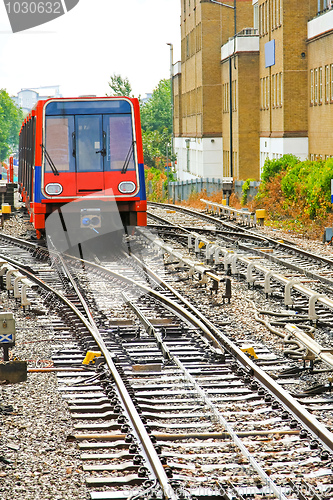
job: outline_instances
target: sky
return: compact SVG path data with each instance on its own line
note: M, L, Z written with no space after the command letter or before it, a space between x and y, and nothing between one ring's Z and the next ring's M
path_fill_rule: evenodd
M10 95L15 95L23 88L60 85L60 93L65 97L84 95L104 96L109 90L108 83L112 74L116 73L129 79L134 95L143 97L155 89L160 79L170 77L170 48L166 43L172 43L174 47L174 63L180 59L180 0L79 0L78 4L64 15L43 25L13 34L11 30L4 3L0 0L0 89L4 88Z

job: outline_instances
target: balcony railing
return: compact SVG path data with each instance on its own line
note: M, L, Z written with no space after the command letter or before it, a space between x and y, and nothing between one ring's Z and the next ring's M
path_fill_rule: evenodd
M318 0L318 7L317 16L319 16L327 12L328 11L333 9L333 0Z
M259 33L258 29L254 28L244 28L236 34L236 37L241 37L254 36L258 36L259 34ZM230 41L234 39L234 37L230 37L229 40Z

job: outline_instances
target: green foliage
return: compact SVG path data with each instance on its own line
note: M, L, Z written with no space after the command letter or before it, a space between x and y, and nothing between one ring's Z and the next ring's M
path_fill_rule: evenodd
M144 160L146 165L150 167L164 168L166 164L166 157L167 147L170 161L175 161L175 157L171 158L171 149L172 119L171 94L170 83L168 79L161 79L150 100L141 106L141 120L143 140Z
M332 212L331 195L331 179L333 179L333 159L330 158L325 161L301 161L292 155L286 155L278 160L266 160L264 167L264 173L262 182L256 200L262 206L266 204L266 208L274 218L283 219L291 218L302 226L308 221L320 218L325 219Z
M246 205L247 201L248 192L250 188L250 182L255 181L255 179L254 178L250 178L246 180L243 185L242 188L243 195L242 196L241 203L243 206Z
M11 153L18 147L19 132L23 119L23 114L21 109L17 108L8 94L3 88L0 91L0 161L4 161L10 153Z
M141 106L141 122L143 131L150 130L157 130L162 133L166 130L171 136L172 130L172 119L171 96L170 80L166 79L162 79L154 90L151 99Z
M173 173L171 171L165 172L160 169L153 167L145 170L145 176L147 188L147 198L151 201L165 201L168 195L167 192L168 187L168 183L176 180Z
M108 82L108 84L112 92L106 95L113 96L125 96L130 97L132 90L131 84L130 83L127 77L124 78L119 74L114 73L114 74L110 76L110 82Z
M170 145L171 138L166 129L161 132L158 130L150 130L142 131L143 148L144 158L144 162L146 166L152 167L156 167L162 169L166 166L166 149L168 145L168 154L170 159L171 150Z
M280 158L271 160L267 158L265 162L263 167L263 171L261 177L262 182L266 183L268 181L276 175L284 171L289 167L299 162L298 158L291 154L286 154Z

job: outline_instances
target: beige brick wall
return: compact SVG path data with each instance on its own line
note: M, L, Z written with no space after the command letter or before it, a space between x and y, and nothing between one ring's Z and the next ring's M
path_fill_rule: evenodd
M303 137L307 135L308 125L307 98L308 87L307 82L307 21L316 14L317 0L267 0L259 0L260 20L259 24L260 42L260 62L259 67L260 89L260 136L265 137ZM275 41L275 65L265 68L265 44L274 39ZM274 90L277 84L276 77L282 87L281 99L278 103L274 102ZM263 86L268 94L268 102L264 103L263 94ZM262 83L265 78L267 83Z
M309 154L311 158L315 159L320 157L324 159L329 156L333 156L333 58L333 31L310 42L308 46L308 103L309 125ZM318 80L317 91L318 95L316 101L311 94L311 71L317 70L317 76ZM322 72L322 76L321 99L320 100L319 77L320 67ZM328 69L328 75L326 72L326 66ZM326 85L326 79L328 79L328 85Z
M185 137L207 137L221 136L222 132L221 107L221 45L226 42L234 33L234 10L222 7L205 0L191 0L191 2L181 0L181 55L182 69L180 102L181 100L181 115L175 119L175 135L181 135ZM238 0L237 11L238 26L244 27L252 24L252 0ZM233 0L226 0L225 2L233 7Z
M233 142L232 146L233 152L233 177L238 180L245 180L249 178L259 179L259 81L258 77L259 73L259 53L244 52L236 55L234 62L232 59L232 90L233 110L232 114ZM224 90L222 87L222 119L224 162L229 161L229 166L224 163L224 175L230 175L230 108L229 99L227 103L227 112L223 104L223 96ZM222 80L228 89L228 97L230 92L229 77L229 59L222 62Z

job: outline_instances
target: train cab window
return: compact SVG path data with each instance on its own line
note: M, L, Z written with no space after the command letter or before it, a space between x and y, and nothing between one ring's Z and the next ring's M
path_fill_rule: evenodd
M55 116L48 116L46 119L46 131L45 148L48 155L50 157L58 172L67 172L75 170L75 163L72 154L71 141L72 143L72 134L74 130L74 117L72 116L63 117ZM45 172L52 172L49 162L45 161L44 163L45 167Z
M76 164L77 172L103 172L103 162L102 117L101 115L76 115L75 119L76 123Z
M131 115L114 115L104 115L104 129L106 133L106 145L105 170L122 170L124 167L124 163L126 166L126 170L135 170L134 144L133 140L132 119Z

